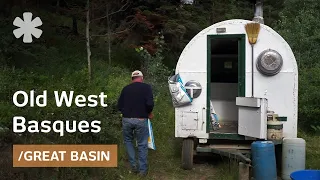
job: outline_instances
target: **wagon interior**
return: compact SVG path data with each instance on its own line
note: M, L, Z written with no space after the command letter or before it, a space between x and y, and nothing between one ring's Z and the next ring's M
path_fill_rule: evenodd
M211 40L211 84L209 97L213 105L215 111L218 116L221 128L213 131L211 128L211 133L238 133L238 108L236 104L236 98L238 95L238 78L239 40L236 38L218 38Z

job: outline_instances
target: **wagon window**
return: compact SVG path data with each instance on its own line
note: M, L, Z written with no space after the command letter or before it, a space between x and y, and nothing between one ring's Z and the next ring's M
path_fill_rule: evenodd
M217 38L219 39L215 39L211 40L211 82L228 83L237 83L238 81L238 39L232 38Z

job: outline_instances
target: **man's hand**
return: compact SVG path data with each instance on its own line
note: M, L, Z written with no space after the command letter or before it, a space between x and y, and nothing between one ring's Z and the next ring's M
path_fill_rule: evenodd
M154 117L152 111L148 116L149 119L152 119Z

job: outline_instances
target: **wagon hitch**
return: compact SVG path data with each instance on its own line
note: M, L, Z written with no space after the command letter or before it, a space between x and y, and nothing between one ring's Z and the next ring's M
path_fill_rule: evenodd
M221 155L229 158L236 159L246 164L251 164L251 159L246 156L245 154L250 154L250 149L248 148L242 148L236 145L231 145L234 147L226 147L226 145L210 145L208 146L201 146L197 147L197 152L210 152L212 153Z

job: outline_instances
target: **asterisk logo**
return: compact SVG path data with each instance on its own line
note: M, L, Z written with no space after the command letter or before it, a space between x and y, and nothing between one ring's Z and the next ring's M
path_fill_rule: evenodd
M13 33L16 38L20 38L23 34L23 42L26 43L31 43L32 41L32 35L37 38L38 38L41 36L42 32L43 31L35 27L37 27L42 25L42 22L40 18L38 17L32 20L32 13L30 12L26 12L24 13L23 14L23 21L20 17L16 17L14 21L13 20L13 25L19 27L13 31Z

